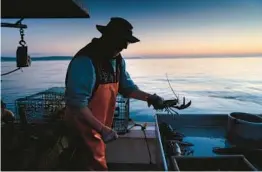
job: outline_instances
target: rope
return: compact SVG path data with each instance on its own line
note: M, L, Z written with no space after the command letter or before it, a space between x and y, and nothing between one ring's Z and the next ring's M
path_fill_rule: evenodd
M21 67L18 68L13 70L5 73L1 74L1 76L7 75L16 71L22 68L19 68Z
M150 150L148 142L146 135L146 131L145 133L146 127L146 123L144 123L144 125L139 124L135 123L132 119L128 119L133 123L135 124L129 128L128 131L134 127L136 126L140 126L142 131L144 135L144 137L147 147L149 158L149 164L153 164L152 161L151 153Z
M149 160L150 160L149 164L152 164L152 160L151 153L149 147L148 141L146 136L146 132L145 131L146 127L140 129L142 130L144 134L144 138L146 143L149 156Z

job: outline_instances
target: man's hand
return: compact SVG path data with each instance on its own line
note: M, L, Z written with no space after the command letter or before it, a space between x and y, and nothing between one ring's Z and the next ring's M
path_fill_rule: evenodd
M153 105L154 109L158 110L159 109L163 109L164 107L164 99L156 94L152 94L154 95L150 95L147 100L148 106L149 108L152 104Z
M118 136L117 132L110 128L106 126L103 126L100 135L101 133L102 138L105 143L107 143L117 139L118 137Z

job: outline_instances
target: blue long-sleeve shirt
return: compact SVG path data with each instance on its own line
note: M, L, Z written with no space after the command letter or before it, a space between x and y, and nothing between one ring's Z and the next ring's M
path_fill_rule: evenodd
M65 96L66 104L71 106L78 107L82 108L87 106L90 98L92 95L96 80L96 76L95 69L92 62L90 58L86 57L84 58L77 58L72 61L70 68L68 68L67 75L66 93ZM124 59L122 59L122 63L121 68L122 66L122 72L121 77L119 81L119 93L125 97L129 97L127 96L133 91L138 89L137 84L136 86L129 74L126 70L126 64ZM116 71L115 67L116 61L114 58L111 62L112 65L114 70Z

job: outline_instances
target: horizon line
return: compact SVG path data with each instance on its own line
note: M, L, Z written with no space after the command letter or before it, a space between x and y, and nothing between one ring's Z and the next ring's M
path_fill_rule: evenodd
M160 58L187 58L204 57L206 58L211 57L209 58L216 57L251 57L262 56L262 53L249 53L245 54L204 54L186 55L176 55L178 54L170 55L151 55L133 56L122 56L125 58ZM31 59L38 58L42 58L59 57L63 57L61 58L68 57L73 57L73 55L39 55L33 56L35 55L30 55L31 57ZM1 54L1 58L16 58L16 56L8 56L6 55L2 56Z
M217 58L243 58L254 58L254 57L258 58L262 58L262 55L256 55L258 56L253 55L255 56L214 56L212 57L208 56L204 57L206 56L184 57L150 57L124 57L124 59L129 60L135 60L140 59L138 60L155 59L193 59L210 58L208 59ZM73 56L46 56L42 57L34 57L30 59L33 61L48 61L65 60L71 60ZM5 62L12 61L16 61L16 57L1 57L1 61L7 61Z

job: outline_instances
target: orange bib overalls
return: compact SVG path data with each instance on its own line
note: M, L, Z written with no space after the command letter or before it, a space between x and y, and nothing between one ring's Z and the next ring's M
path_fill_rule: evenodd
M65 122L74 129L75 133L71 139L73 145L77 148L73 156L75 156L75 161L72 161L76 167L74 170L83 170L81 169L89 170L93 170L97 171L108 170L106 160L105 154L105 150L106 146L101 138L101 135L91 128L86 124L82 122L76 117L78 112L72 108L67 107L65 115ZM112 125L114 112L115 110L115 105L118 92L119 84L119 71L118 62L116 66L116 73L114 73L114 81L109 83L99 83L88 105L89 108L92 112L95 117L102 123L109 127L113 126Z

